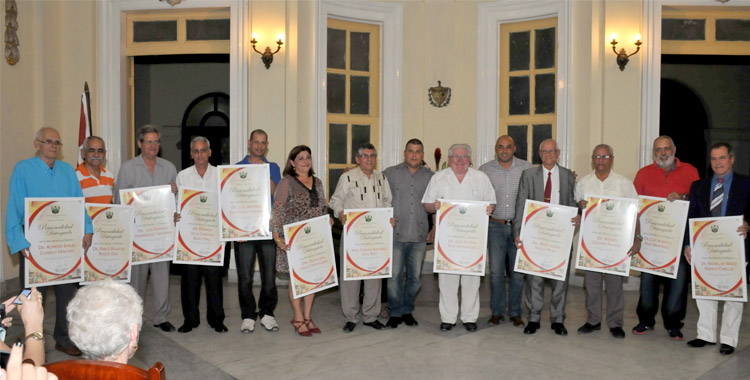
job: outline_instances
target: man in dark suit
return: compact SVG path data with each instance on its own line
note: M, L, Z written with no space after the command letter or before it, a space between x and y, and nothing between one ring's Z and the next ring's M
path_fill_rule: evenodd
M528 199L573 207L577 207L574 197L574 189L575 179L573 173L568 169L557 165L557 161L560 151L555 140L547 139L540 144L539 154L542 160L541 166L524 170L521 177L518 194L516 198L515 213L513 224L516 245L519 249L521 245L520 236L521 224L524 211L525 200ZM543 307L545 278L532 275L526 275L526 303L529 310L528 323L524 330L524 334L534 334L540 326L540 314ZM567 331L563 323L565 316L565 300L568 281L551 280L552 284L552 294L550 305L551 328L559 335L567 336ZM580 215L570 221L577 227L580 222Z
M717 142L712 145L710 153L710 163L715 174L711 177L696 181L691 186L689 195L690 205L688 218L733 216L743 215L745 219L737 231L746 239L748 228L746 219L750 214L750 178L741 174L733 172L734 156L731 145L723 142ZM686 343L691 347L702 347L716 344L716 325L718 314L718 305L719 301L698 299L696 303L699 311L699 318L697 324L697 338ZM738 341L739 330L742 317L743 302L724 301L724 308L722 318L720 340L720 353L726 355L733 353ZM685 246L685 258L691 263L691 251L690 246ZM745 240L746 263L749 249L747 240Z

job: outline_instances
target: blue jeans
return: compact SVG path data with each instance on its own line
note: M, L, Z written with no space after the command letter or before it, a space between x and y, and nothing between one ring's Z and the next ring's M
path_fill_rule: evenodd
M520 273L510 270L510 278L509 295L506 296L505 280L506 270L506 257L510 266L515 265L516 255L516 250L511 225L499 223L492 220L489 221L488 238L489 261L491 274L490 278L491 286L491 307L493 315L504 316L507 305L509 317L521 316L521 303L524 279L524 275Z
M393 276L387 280L388 305L391 317L400 317L405 314L412 314L416 296L421 286L420 276L426 249L426 242L393 242Z
M655 317L658 311L659 305L659 292L660 284L664 284L664 292L661 306L661 310L664 326L667 330L675 328L680 329L683 325L682 321L686 315L687 293L688 289L687 282L691 270L685 259L681 256L677 278L673 280L665 277L645 273L641 273L640 292L640 297L637 308L637 313L639 318L639 322L649 326L654 326L655 322Z

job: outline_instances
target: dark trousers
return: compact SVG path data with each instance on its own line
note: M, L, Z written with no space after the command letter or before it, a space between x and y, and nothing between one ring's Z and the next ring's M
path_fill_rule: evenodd
M222 282L223 266L184 265L184 270L181 279L181 295L182 309L185 323L197 326L200 322L199 309L201 285L205 277L207 313L206 319L210 325L223 323L225 316L223 308L223 291Z
M235 260L237 269L238 281L238 293L242 319L256 319L259 313L261 318L266 315L274 316L273 312L278 302L277 288L275 282L276 247L272 240L257 240L236 244ZM252 291L256 255L258 259L261 282L261 290L257 306L260 312L256 312L256 301Z
M639 322L649 326L655 326L655 317L658 311L659 305L659 300L660 284L664 287L661 310L664 326L667 330L675 328L679 329L683 327L682 321L686 315L687 293L687 281L690 274L690 267L685 259L681 257L677 278L673 280L665 277L653 275L648 273L641 273L640 292L640 296L637 308L637 313L639 318Z
M64 347L73 347L74 343L70 339L68 332L67 307L77 291L78 284L66 284L51 286L54 290L56 299L56 321L53 336L56 342ZM25 288L25 269L26 261L22 256L20 257L19 274L20 285L22 289ZM43 286L37 288L43 297L43 305L46 300L46 293L49 286Z

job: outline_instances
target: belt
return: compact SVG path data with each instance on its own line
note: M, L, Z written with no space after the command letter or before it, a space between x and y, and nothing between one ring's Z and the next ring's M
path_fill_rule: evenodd
M514 222L510 219L500 219L489 216L491 217L489 217L492 221L503 224L512 225L512 222Z

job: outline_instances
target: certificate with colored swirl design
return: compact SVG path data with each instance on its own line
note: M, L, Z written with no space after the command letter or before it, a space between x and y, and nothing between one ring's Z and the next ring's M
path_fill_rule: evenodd
M514 270L518 272L561 281L565 281L568 273L568 266L575 228L571 221L577 214L578 208L542 202L527 199L525 203L520 236L523 245L518 249Z
M317 217L283 226L285 241L289 249L287 253L289 266L290 281L295 299L333 287L338 286L338 281L336 273L336 267L331 229L328 215Z
M631 258L631 269L673 279L677 277L680 259L683 250L684 230L687 220L689 202L676 200L671 202L664 198L639 196L639 207L640 232L643 238L640 251Z
M219 175L218 181L221 224L221 241L267 240L272 238L270 227L271 198L270 171L268 164L254 164L250 165L221 165L217 167Z
M446 200L440 199L441 203L436 218L435 257L433 263L433 272L454 274L483 276L485 271L488 223L487 208L489 202L453 200Z
M172 261L175 256L175 248L174 243L175 235L174 214L176 209L174 196L169 185L161 186L146 187L120 190L120 197L122 204L128 205L133 208L134 221L131 265L165 261Z
M638 206L638 199L611 197L586 194L587 206L583 213L579 237L576 269L598 272L628 277L630 266L630 257L628 253L633 244Z
M393 208L374 208L370 209L345 209L346 221L344 228L344 243L345 257L343 261L344 265L344 281L353 280L383 278L390 278L392 274L393 229L390 223L393 213Z
M25 219L24 228L26 238L30 244L28 257L25 264L25 288L80 282L82 278L82 270L81 265L83 253L82 242L84 234L84 198L24 198Z
M726 217L688 219L691 252L692 294L694 299L700 299L747 302L747 292L745 264L745 246L743 238L736 230L743 224L742 216L730 216Z
M220 229L218 193L204 190L187 188L180 188L178 192L178 205L181 218L177 225L177 232L175 241L176 253L175 263L184 264L214 266L222 266L225 243L220 240Z
M109 278L119 281L129 282L131 269L131 248L133 240L133 210L131 206L107 204L96 204L86 203L86 210L92 221L94 233L91 246L84 255L83 272L83 284L89 284Z

